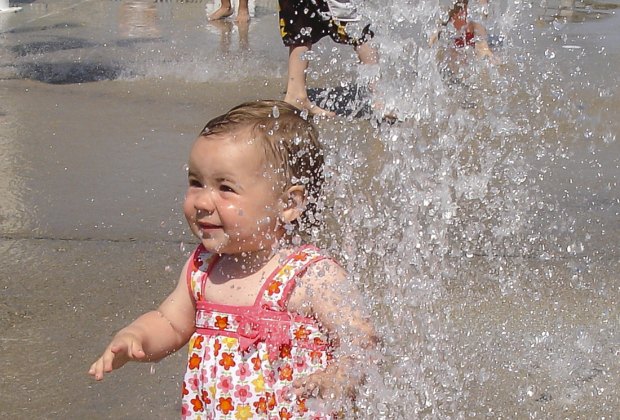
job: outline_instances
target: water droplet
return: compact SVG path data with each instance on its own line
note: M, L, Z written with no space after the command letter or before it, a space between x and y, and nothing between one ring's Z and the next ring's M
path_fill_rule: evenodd
M559 31L565 27L566 25L566 21L561 21L557 19L555 19L554 21L553 19L552 26L553 26L555 30Z

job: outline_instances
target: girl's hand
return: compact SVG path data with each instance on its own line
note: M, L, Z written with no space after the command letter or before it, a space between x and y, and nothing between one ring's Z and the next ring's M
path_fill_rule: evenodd
M181 348L188 341L195 329L195 307L187 287L187 269L194 256L190 256L184 266L175 289L162 303L157 310L150 311L140 316L129 325L118 332L100 358L92 364L88 372L97 380L103 379L104 374L121 367L129 361L158 361Z
M298 379L293 382L293 391L296 396L300 398L317 398L335 401L341 401L347 399L353 399L355 395L355 388L359 385L358 381L352 380L344 375L341 369L336 365L331 365L324 370L315 373L303 378Z
M88 373L93 376L98 381L103 379L104 373L108 373L123 366L123 365L132 360L139 361L143 360L146 356L142 346L141 340L134 334L130 332L125 332L121 331L115 337L99 359L91 365Z

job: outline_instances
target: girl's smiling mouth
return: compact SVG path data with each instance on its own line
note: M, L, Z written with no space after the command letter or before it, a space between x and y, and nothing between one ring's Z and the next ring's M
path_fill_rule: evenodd
M205 222L196 222L197 226L202 230L212 230L221 228L221 226Z

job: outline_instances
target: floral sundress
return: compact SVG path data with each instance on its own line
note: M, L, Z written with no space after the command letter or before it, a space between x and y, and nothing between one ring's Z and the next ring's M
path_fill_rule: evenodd
M292 392L292 381L326 367L330 354L327 337L315 320L286 311L287 302L295 286L295 280L303 274L309 265L325 258L316 247L306 246L298 248L266 279L252 306L235 306L209 303L203 299L207 279L218 258L217 254L210 254L200 244L193 255L192 262L188 269L188 286L196 304L196 330L190 339L187 368L182 387L182 419L324 419L331 418L330 414L309 410L304 399L297 398Z

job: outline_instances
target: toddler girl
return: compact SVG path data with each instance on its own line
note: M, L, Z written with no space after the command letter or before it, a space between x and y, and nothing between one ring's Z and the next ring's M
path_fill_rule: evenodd
M320 191L323 178L323 154L314 125L299 116L299 110L282 101L260 101L240 105L209 122L191 148L184 212L190 228L201 242L185 264L176 288L155 311L148 312L117 333L102 355L91 367L89 373L98 379L129 361L156 361L177 350L189 341L189 355L182 390L182 417L198 419L223 418L329 418L335 414L333 402L342 403L362 379L360 364L367 358L366 349L374 342L372 329L360 306L363 302L341 267L317 248L301 242L302 231L319 223ZM315 404L306 404L310 396Z

